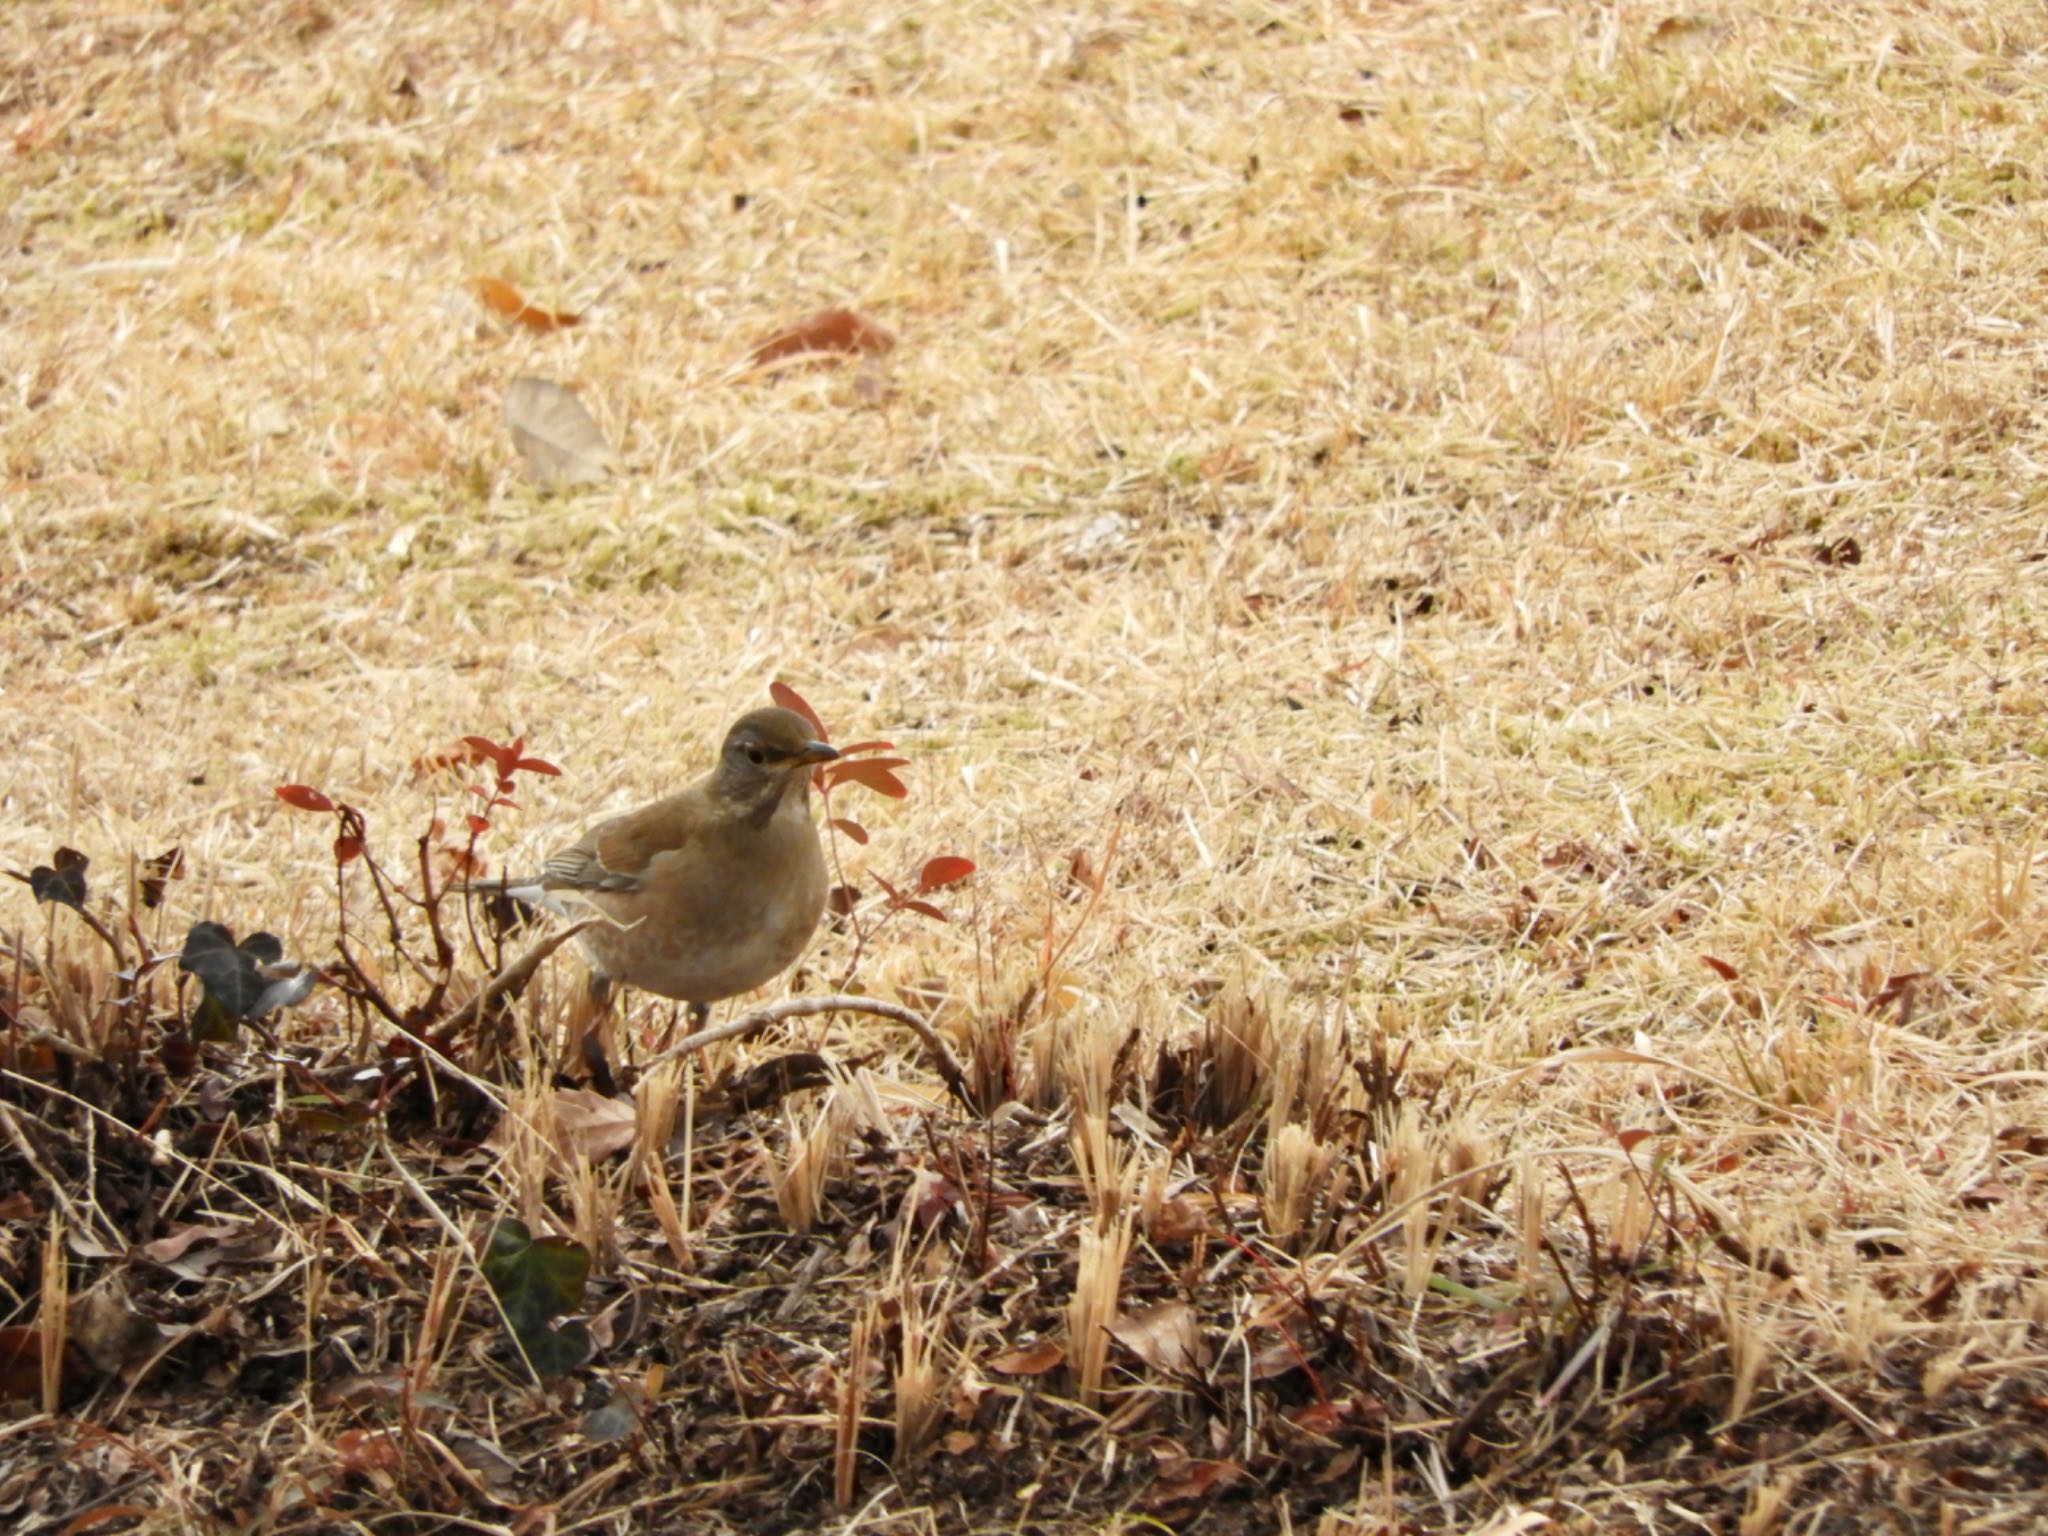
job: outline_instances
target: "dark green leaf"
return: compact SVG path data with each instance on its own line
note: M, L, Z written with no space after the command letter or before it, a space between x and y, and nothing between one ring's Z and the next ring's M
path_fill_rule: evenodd
M284 946L274 935L259 931L236 943L230 930L217 922L203 921L192 925L180 956L180 970L199 977L206 997L195 1013L195 1032L203 1039L232 1039L235 1020L260 1016L274 1008L301 1000L311 985L299 986L296 978L285 979L264 975L263 968L281 961Z
M588 1326L580 1320L571 1320L553 1329L541 1329L520 1334L517 1341L537 1375L544 1378L564 1375L586 1363L595 1352Z
M481 1268L512 1328L523 1340L556 1317L578 1308L590 1267L590 1256L584 1248L563 1236L534 1240L523 1222L509 1218L499 1222L490 1235Z
M27 878L37 902L52 902L82 910L87 896L85 873L90 861L86 855L68 847L58 847L53 856L53 867L37 865Z

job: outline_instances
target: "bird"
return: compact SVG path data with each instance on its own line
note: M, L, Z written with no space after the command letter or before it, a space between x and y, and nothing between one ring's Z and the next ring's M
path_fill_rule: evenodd
M809 942L826 904L828 880L824 854L808 799L813 768L840 756L799 713L772 706L744 714L729 728L711 771L677 793L590 826L580 837L545 860L537 879L472 883L472 890L499 892L562 911L561 897L573 898L606 919L577 935L591 969L591 991L603 1000L619 982L689 1006L694 1025L702 1025L711 1004L762 986L793 964Z

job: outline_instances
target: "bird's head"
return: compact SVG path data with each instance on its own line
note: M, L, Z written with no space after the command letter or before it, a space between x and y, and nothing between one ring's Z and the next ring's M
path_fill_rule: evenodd
M715 789L724 798L766 811L771 810L791 790L804 793L812 767L838 757L837 749L815 738L809 723L791 710L773 707L756 710L740 718L727 733L715 773Z

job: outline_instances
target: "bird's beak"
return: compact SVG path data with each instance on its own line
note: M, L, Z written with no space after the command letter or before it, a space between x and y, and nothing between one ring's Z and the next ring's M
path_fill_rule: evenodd
M829 744L821 741L813 741L806 744L795 753L792 761L808 766L836 760L840 755L839 751Z

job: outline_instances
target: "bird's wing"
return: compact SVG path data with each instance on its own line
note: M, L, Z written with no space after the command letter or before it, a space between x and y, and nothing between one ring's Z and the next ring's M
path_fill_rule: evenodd
M652 863L659 854L686 849L699 835L709 816L701 794L685 792L593 826L574 844L550 857L544 865L543 878L549 888L591 891L630 892L642 889Z

